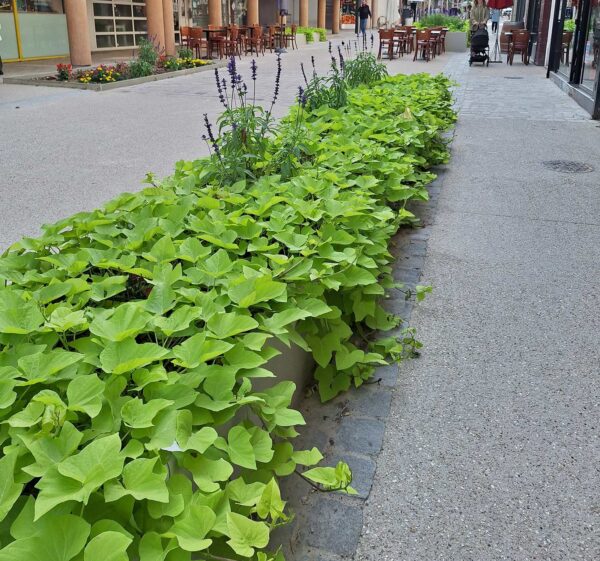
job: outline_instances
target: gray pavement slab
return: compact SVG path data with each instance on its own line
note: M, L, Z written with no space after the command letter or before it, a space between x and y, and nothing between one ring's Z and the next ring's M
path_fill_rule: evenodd
M363 529L355 561L592 561L600 558L600 473L597 467L600 454L600 381L598 371L600 332L600 163L598 159L600 128L571 100L542 76L544 70L520 65L464 68L456 58L446 68L461 83L457 95L461 112L428 243L421 283L434 285L434 293L412 312L411 321L424 345L421 359L401 364L372 491L365 504ZM547 170L542 162L559 159L589 162L596 170L586 174L565 174Z

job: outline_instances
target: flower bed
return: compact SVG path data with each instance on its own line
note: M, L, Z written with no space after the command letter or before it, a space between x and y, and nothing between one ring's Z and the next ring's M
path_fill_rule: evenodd
M270 115L246 103L233 104L234 95L246 95L233 61L230 66L231 86L219 92L226 106L219 138L210 130L207 138L217 151L209 158L178 164L174 175L137 193L121 195L101 209L79 214L44 228L42 237L19 241L0 258L0 342L0 411L3 437L0 559L65 561L106 559L152 561L159 559L245 559L282 561L281 553L265 554L271 529L289 519L276 480L294 474L323 490L351 490L349 466L313 467L322 459L318 450L293 450L294 427L304 424L301 414L290 407L295 385L281 381L265 391L254 390L254 380L273 375L265 366L276 353L270 340L309 349L318 365L316 377L323 400L366 380L388 354L398 358L411 340L376 339L373 334L399 324L378 305L386 290L394 287L387 244L400 226L415 221L405 204L412 199L427 199L426 184L434 177L429 168L448 159L447 149L439 134L454 122L448 80L424 75L400 76L349 89L346 96L319 94L325 105L310 102L319 89L343 87L339 72L299 90L299 102L281 126L263 140L260 159L248 123L261 128ZM243 167L231 169L234 154L249 147ZM227 181L239 172L244 179Z

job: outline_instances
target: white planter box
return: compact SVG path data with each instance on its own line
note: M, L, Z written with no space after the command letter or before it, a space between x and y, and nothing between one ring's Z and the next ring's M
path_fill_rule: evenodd
M445 41L446 51L453 52L467 52L467 32L452 32L448 31L446 35Z

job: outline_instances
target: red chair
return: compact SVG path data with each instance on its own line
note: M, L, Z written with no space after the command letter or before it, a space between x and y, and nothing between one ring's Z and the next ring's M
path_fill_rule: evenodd
M285 47L291 45L292 49L298 49L296 37L297 35L297 27L299 27L295 24L291 24L291 32L289 35L284 33L283 38L285 43Z

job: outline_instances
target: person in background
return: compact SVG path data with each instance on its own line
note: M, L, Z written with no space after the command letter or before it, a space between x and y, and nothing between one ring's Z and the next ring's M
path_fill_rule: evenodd
M481 27L486 27L489 16L489 10L487 7L485 0L474 0L472 9L470 15L470 19L472 28L477 29Z
M491 17L492 25L492 33L497 33L499 24L501 11L500 10L495 8L496 9L492 9L490 13Z
M360 31L362 34L364 39L366 40L366 32L367 28L368 18L372 17L370 9L365 0L363 0L358 10L358 13L360 25Z

